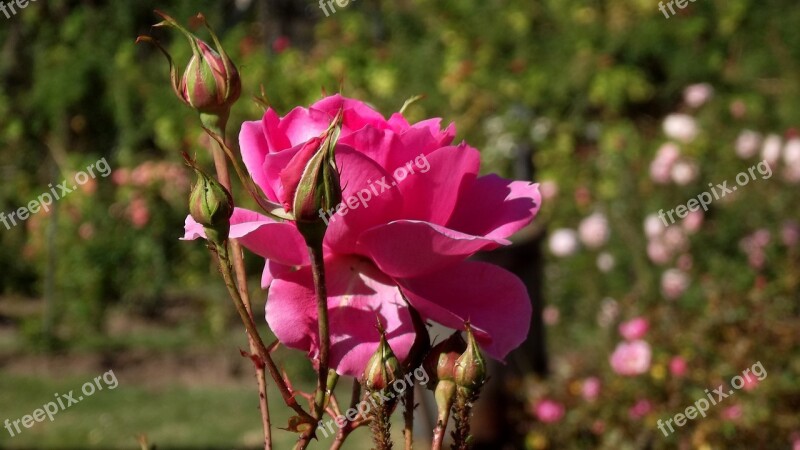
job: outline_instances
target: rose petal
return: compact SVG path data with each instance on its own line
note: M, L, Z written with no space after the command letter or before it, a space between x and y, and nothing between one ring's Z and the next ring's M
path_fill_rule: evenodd
M362 234L359 240L378 267L388 275L402 278L415 277L440 270L464 260L478 251L496 248L496 246L510 244L505 240L494 240L465 234L426 222L401 220L375 227Z
M420 220L444 226L452 214L458 199L463 196L462 190L473 184L480 168L480 158L477 150L465 145L444 147L429 154L421 162L408 163L403 168L407 175L403 177L400 167L392 173L404 199L403 219Z
M447 223L447 227L456 230L469 234L484 236L488 238L499 239L507 238L531 222L538 212L541 205L541 196L539 192L538 185L522 181L511 181L493 174L478 178L475 182L462 192L455 210Z
M230 238L236 239L244 246L259 256L290 266L308 264L309 260L305 247L304 240L297 230L294 224L286 222L277 222L270 218L253 211L241 208L235 208L231 221ZM205 239L205 233L202 226L195 221L191 216L187 216L185 224L185 234L183 240Z
M528 334L531 319L532 307L526 288L520 279L508 271L487 263L470 261L465 261L455 266L426 276L407 279L396 279L412 306L418 310L422 316L454 329L463 329L465 321L469 320L476 332L476 337L482 344L482 348L492 357L501 360L512 350L524 342Z
M361 376L368 360L377 349L379 336L376 326L378 319L386 331L389 344L401 361L407 356L415 338L415 332L407 306L397 286L369 262L354 257L336 257L326 260L330 338L331 336L330 366L342 375ZM318 358L318 331L316 302L310 268L306 267L273 281L266 306L266 317L270 327L283 344L307 352L312 360Z

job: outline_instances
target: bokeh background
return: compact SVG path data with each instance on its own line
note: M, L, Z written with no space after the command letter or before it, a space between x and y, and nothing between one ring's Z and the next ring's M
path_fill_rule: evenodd
M113 170L15 227L0 226L0 420L15 419L110 369L118 376L119 387L99 393L14 438L0 429L0 448L138 448L137 439L162 448L258 448L260 427L250 363L238 355L246 341L203 244L180 241L190 181L179 155L183 149L209 163L195 115L176 100L169 87L166 62L153 46L133 45L137 35L153 33L184 67L191 49L179 34L151 28L156 7L185 22L201 10L215 26L243 77L243 97L233 110L231 135L241 122L261 117L261 107L250 99L263 89L270 104L282 113L336 91L370 102L388 116L412 96L426 95L406 111L412 121L434 116L457 124L458 136L482 150L483 171L540 182L545 201L538 218L509 248L482 256L516 271L528 284L536 305L531 338L496 373L476 416L477 448L542 449L800 449L800 226L800 12L793 1L697 0L667 19L654 0L357 0L327 17L312 0L160 1L125 2L41 0L0 21L0 210L8 214L103 157ZM747 386L666 438L655 426L759 361L769 376ZM654 214L674 208L709 189L764 161L772 176L759 173L745 186L667 228ZM300 353L280 349L277 358L301 387L312 381L310 367ZM259 260L249 257L254 293L258 288ZM349 448L369 448L365 431L357 433ZM294 436L277 430L277 448L288 448ZM285 420L286 411L274 401L274 415ZM261 292L254 308L262 311L265 295Z

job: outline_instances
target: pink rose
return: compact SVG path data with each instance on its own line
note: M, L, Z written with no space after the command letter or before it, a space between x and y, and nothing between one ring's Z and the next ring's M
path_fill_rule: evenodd
M663 123L663 130L666 136L683 143L688 143L694 140L699 133L699 128L694 118L685 114L670 114L665 119Z
M675 356L670 360L669 365L669 370L672 375L676 377L682 377L686 374L687 370L687 362L683 357L679 356Z
M619 343L610 358L610 363L615 373L625 376L633 376L643 374L649 369L651 360L651 349L647 342L640 340L629 342L623 342Z
M608 222L605 216L601 213L595 213L582 220L579 225L578 232L581 242L583 242L586 247L594 249L598 248L604 245L608 240L610 232Z
M631 341L641 339L647 332L649 328L649 322L644 317L637 317L626 322L621 323L618 328L619 332L626 340Z
M708 83L698 83L686 87L683 92L684 96L684 100L687 105L693 108L698 108L710 100L714 94L714 88Z
M690 282L688 275L684 272L678 269L669 269L662 274L661 281L661 290L663 295L668 299L673 300L679 297L688 289Z
M358 376L378 345L379 336L375 328L376 315L385 329L391 347L400 359L405 359L416 337L409 308L413 307L424 318L458 330L469 319L485 353L500 360L525 340L530 325L531 303L524 285L515 275L491 264L466 260L477 252L510 244L508 237L532 221L541 204L537 184L506 180L495 175L479 176L479 152L466 144L451 145L456 132L452 125L442 130L440 118L409 124L399 112L388 119L362 102L337 95L322 99L308 108L298 107L282 117L269 108L262 120L243 123L240 135L242 158L251 177L272 202L284 204L291 192L285 172L307 143L321 136L341 109L343 114L341 135L335 150L336 165L341 174L342 202L335 210L319 212L329 224L324 241L331 341L330 364L340 374ZM267 260L261 284L269 290L265 316L273 332L285 346L305 351L314 362L318 357L317 311L307 247L293 222L278 222L253 211L237 208L233 216L230 236ZM187 217L185 240L203 237L202 227Z
M600 393L601 389L601 382L599 378L595 377L588 377L582 382L581 392L584 399L590 402L596 400Z
M636 420L643 418L652 410L652 405L650 401L646 399L639 399L629 410L629 418Z
M549 399L545 399L536 403L534 407L534 412L539 421L546 423L552 423L560 421L563 418L565 410L563 406L559 403Z

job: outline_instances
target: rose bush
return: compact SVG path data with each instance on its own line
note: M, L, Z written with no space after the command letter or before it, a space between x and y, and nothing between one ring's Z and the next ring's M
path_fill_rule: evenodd
M468 319L486 353L500 360L526 338L531 318L531 303L524 285L516 276L494 265L466 260L475 253L511 243L507 238L533 220L542 202L537 184L507 180L494 175L479 176L480 160L478 151L464 143L453 145L455 127L441 128L441 118L409 124L399 112L387 119L364 103L337 95L325 98L308 108L296 108L282 118L269 108L261 121L244 122L240 134L241 155L251 177L270 200L289 208L293 173L309 156L305 149L317 142L340 110L343 114L341 134L335 152L336 165L340 173L343 199L353 198L361 191L374 189L369 204L359 208L343 209L331 218L324 241L331 340L331 367L341 374L358 376L378 345L379 334L375 329L376 315L386 330L390 345L401 360L407 356L416 336L409 308L414 307L423 318L459 330ZM307 352L312 361L318 356L317 311L307 248L294 222L278 222L256 212L237 208L233 216L230 236L266 260L261 286L269 289L265 319L283 344ZM429 170L392 181L394 171L422 155L430 165ZM202 228L189 217L186 222L184 239L204 237Z

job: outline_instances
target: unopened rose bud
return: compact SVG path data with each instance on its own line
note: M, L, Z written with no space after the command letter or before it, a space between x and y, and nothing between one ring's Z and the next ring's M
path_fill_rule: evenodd
M203 226L207 237L209 241L218 245L227 240L230 229L230 219L234 211L234 205L230 193L216 180L210 177L199 169L194 168L199 178L192 190L190 197L190 214L195 221Z
M178 80L177 72L170 54L154 39L148 36L140 36L136 42L148 41L157 46L165 55L168 59L173 90L182 101L200 113L202 117L220 117L226 120L232 106L238 99L241 93L241 82L239 74L235 66L222 47L218 38L201 14L197 16L204 24L209 31L216 46L216 50L187 30L171 17L159 11L155 12L165 20L155 26L169 26L178 30L187 37L190 43L193 55L186 68L182 77Z
M423 363L423 367L430 376L431 379L427 386L432 389L436 387L439 381L454 381L456 361L466 349L467 345L462 337L460 332L456 331L447 339L439 343L432 348L426 357Z
M283 188L283 205L295 218L299 230L306 240L319 243L324 235L327 225L319 211L329 211L337 207L342 199L342 191L339 174L335 160L335 151L340 131L341 115L337 115L330 127L322 136L309 140L282 171L280 177Z
M227 115L231 107L239 98L241 91L241 84L238 72L226 54L213 50L202 40L194 38L193 56L188 65L180 82L179 88L182 100L187 104L202 114Z
M368 362L362 378L362 383L367 391L373 392L385 389L395 381L402 378L402 373L399 360L393 352L386 339L385 334L381 330L381 336L378 348Z
M466 326L467 338L467 347L463 354L456 360L455 367L455 381L458 387L465 389L471 392L479 390L485 382L487 377L486 362L481 353L471 328L468 323Z

